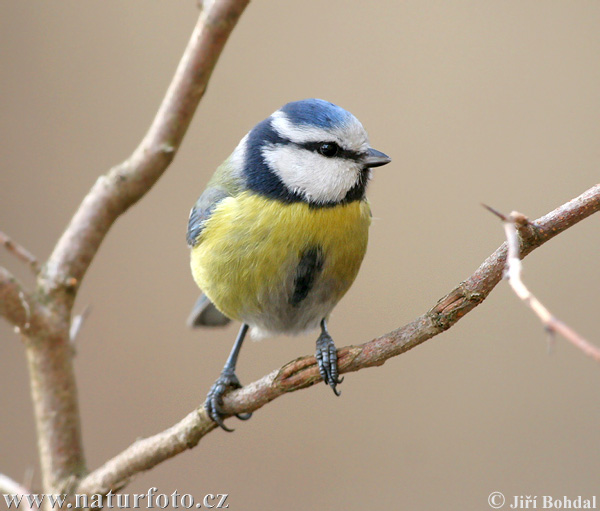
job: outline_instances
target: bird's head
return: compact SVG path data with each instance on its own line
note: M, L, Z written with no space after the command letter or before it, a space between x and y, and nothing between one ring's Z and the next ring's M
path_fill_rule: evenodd
M384 165L391 161L388 156L370 147L366 131L356 117L347 111L329 102L318 99L307 99L289 103L255 126L242 140L232 155L230 162L243 177L248 188L253 191L284 202L304 201L314 206L330 206L363 198L372 168Z

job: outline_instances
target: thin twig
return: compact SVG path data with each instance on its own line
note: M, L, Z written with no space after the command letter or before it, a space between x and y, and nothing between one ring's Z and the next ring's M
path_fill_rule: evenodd
M30 491L22 485L17 482L4 474L0 473L0 493L16 494L25 495L30 493Z
M338 362L341 374L383 364L388 359L403 353L448 329L484 300L501 279L507 253L507 244L505 243L484 261L477 271L439 301L432 309L405 326L359 346L350 346L338 350ZM123 487L137 473L147 470L185 450L195 447L203 436L215 429L215 423L208 417L205 408L192 412L172 427L156 435L138 441L85 477L75 491L82 493L103 493ZM225 396L223 408L229 415L254 411L283 394L313 385L321 380L314 356L305 356L293 361L250 384ZM520 251L523 258L550 239L594 213L600 210L600 185L596 185L581 195L532 223L522 232Z
M36 276L39 274L40 269L38 261L35 256L21 245L12 240L6 233L0 231L0 244L4 245L5 248L23 262L28 265Z
M31 494L31 490L30 490L4 474L0 473L0 494L9 494L9 498L12 495L22 496L26 496ZM26 498L22 498L20 502L20 509L28 509L32 510L35 509L34 505L29 503L29 500Z
M508 253L506 262L505 275L511 287L518 297L528 305L539 318L548 332L553 333L558 333L587 355L600 362L600 349L581 336L566 324L554 316L529 290L522 281L522 263L520 257L520 248L518 230L527 226L529 222L526 216L513 210L508 217L495 212L502 218L508 245Z
M16 332L27 335L33 332L37 332L45 323L48 313L46 309L42 306L29 294L21 283L4 267L0 267L0 315L9 321L14 327Z

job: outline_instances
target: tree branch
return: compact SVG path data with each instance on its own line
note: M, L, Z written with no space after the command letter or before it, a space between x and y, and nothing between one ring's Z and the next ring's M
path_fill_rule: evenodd
M29 489L10 478L4 474L0 473L0 494L4 494L21 495L21 496L28 495L32 493ZM23 506L23 509L34 509L34 505L30 505L28 500L25 498L21 500L21 506Z
M388 359L403 353L448 329L484 300L501 279L506 260L508 244L504 243L491 255L482 264L469 278L462 282L427 312L407 325L359 346L348 346L337 351L340 374L381 365ZM205 408L189 413L183 420L161 433L138 441L83 479L75 491L79 493L104 493L121 488L134 476L185 450L196 446L202 437L214 429L216 424L208 417ZM223 408L228 415L254 411L283 394L311 386L321 380L314 356L304 356L293 361L250 384L225 396ZM600 210L600 185L596 185L581 195L528 225L521 233L520 248L522 258L547 241L594 213Z
M102 241L115 220L147 192L160 177L175 156L225 43L249 0L216 0L207 4L201 14L163 101L148 131L139 145L129 158L98 179L80 205L40 273L34 299L49 311L43 328L27 331L26 341L44 492L60 493L75 483L86 471L80 430L80 421L70 339L70 328L72 307L80 284ZM21 293L15 280L9 274L2 274L2 292L11 298L9 305L0 309L20 324L26 325L26 314L19 312L15 296L25 296L30 307L34 300Z
M522 265L520 260L518 232L529 225L528 217L514 210L508 217L486 206L491 211L502 219L507 239L508 251L505 273L511 287L515 293L538 317L548 332L552 334L558 333L587 355L600 362L600 349L581 336L569 326L554 316L527 288L521 278Z
M163 101L151 126L140 144L130 157L99 178L85 198L58 242L47 263L41 279L42 288L47 294L55 296L68 307L72 305L74 294L106 234L116 219L147 192L160 177L174 157L180 145L222 50L231 32L249 0L218 0L210 3L202 12Z
M30 490L4 474L0 473L0 493L17 494L24 495L32 493Z
M148 470L162 462L188 449L195 447L202 437L216 428L216 424L210 419L203 408L191 412L179 422L166 430L151 437L138 440L129 447L81 480L79 485L73 492L80 494L105 494L111 490L116 491L126 485L136 474Z
M47 313L30 294L7 269L0 267L0 316L2 316L16 328L18 332L26 334L38 332L45 324L45 317Z
M31 269L36 276L39 272L40 268L37 260L35 256L21 245L15 242L7 235L4 232L0 231L0 243L4 245L6 249L22 261L26 263Z

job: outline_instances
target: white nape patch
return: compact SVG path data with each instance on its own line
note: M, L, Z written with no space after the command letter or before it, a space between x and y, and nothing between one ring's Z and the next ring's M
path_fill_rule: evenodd
M342 200L358 180L362 167L359 163L340 158L328 158L316 152L294 145L271 145L263 146L262 153L263 157L272 170L276 173L289 190L303 196L309 201L318 203L337 202Z
M360 121L353 116L349 116L346 122L338 126L326 129L318 126L302 124L292 124L285 113L281 111L276 111L271 115L273 127L281 137L296 143L301 144L308 142L328 142L335 141L342 148L358 152L365 152L369 147L368 136Z
M236 147L231 155L230 154L229 162L236 174L241 175L242 172L245 165L247 148L247 141L249 134L246 134L241 140Z

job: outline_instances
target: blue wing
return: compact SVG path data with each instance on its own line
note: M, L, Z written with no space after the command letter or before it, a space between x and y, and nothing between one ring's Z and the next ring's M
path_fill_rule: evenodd
M206 222L211 216L216 206L225 198L235 196L244 188L241 172L232 165L229 157L216 171L213 177L209 182L206 189L191 209L188 221L187 236L187 243L192 248L198 246L202 239L202 232ZM196 303L187 321L188 325L193 328L203 326L223 326L232 321L222 314L203 293Z
M207 188L191 209L188 221L187 236L186 235L187 242L190 247L196 246L200 241L200 236L204 227L205 223L210 217L214 209L221 200L231 195L222 188Z
M208 188L200 197L192 208L189 215L187 235L187 242L190 247L196 247L201 241L201 236L205 223L210 217L212 212L219 202L225 198L231 195L221 188ZM197 301L193 308L187 321L188 326L192 328L203 326L226 326L231 320L224 316L210 301L206 295L202 294Z

